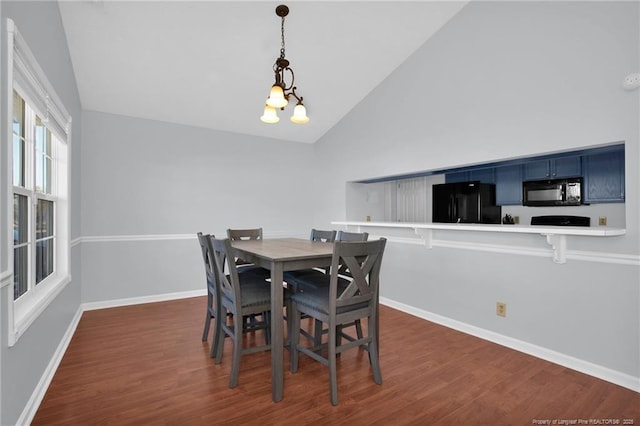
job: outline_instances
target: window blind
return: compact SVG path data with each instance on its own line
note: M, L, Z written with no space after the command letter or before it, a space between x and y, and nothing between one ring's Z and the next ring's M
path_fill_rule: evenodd
M13 44L13 77L14 83L22 93L28 103L34 108L45 124L60 140L66 143L71 124L71 118L33 55L12 20L8 20L7 25Z

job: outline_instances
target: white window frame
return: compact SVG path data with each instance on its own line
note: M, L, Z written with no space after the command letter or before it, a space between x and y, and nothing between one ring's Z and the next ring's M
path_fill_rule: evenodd
M7 19L7 95L6 99L7 107L5 142L8 146L8 154L2 168L6 168L7 224L7 236L13 235L13 193L18 192L13 185L13 93L14 89L36 113L58 141L54 145L52 154L55 158L56 164L52 178L55 194L54 221L55 246L54 253L54 272L18 299L13 301L13 238L8 238L6 249L10 279L5 281L11 284L10 297L6 298L8 318L8 345L13 346L37 318L66 286L71 281L70 266L70 191L71 117L58 96L12 20ZM33 201L39 199L48 199L47 195L38 193L32 200L29 213L30 229L35 223L35 208ZM34 265L35 253L35 240L33 240L32 255L29 264ZM35 266L32 266L28 274L35 274Z

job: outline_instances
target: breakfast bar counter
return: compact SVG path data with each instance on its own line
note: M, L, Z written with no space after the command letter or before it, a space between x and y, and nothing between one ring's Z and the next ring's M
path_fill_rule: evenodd
M546 237L546 241L553 248L553 262L558 263L566 263L567 257L567 236L606 237L620 236L626 234L626 229L600 226L596 227L568 226L540 226L488 224L440 223L377 222L357 221L332 221L333 225L342 226L346 229L361 232L366 229L375 228L380 230L387 229L411 229L420 237L427 248L434 248L433 230L482 232L499 233L537 234Z

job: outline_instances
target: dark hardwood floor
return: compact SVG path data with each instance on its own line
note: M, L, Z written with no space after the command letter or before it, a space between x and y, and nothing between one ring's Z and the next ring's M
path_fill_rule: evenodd
M209 343L201 342L205 297L85 312L61 363L34 419L33 425L136 425L297 424L460 425L464 424L531 425L546 419L557 424L581 424L640 424L640 394L621 387L382 306L381 311L381 365L384 383L380 386L373 383L366 352L356 349L344 352L338 362L339 406L330 405L327 368L309 358L301 355L299 371L292 375L285 360L285 389L283 401L275 404L271 400L269 351L243 356L238 388L228 389L231 344L227 338L223 363L217 366L209 356ZM262 340L262 334L247 337Z

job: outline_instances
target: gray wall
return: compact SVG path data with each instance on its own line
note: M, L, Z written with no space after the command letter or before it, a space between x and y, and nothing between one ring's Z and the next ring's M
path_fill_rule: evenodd
M471 2L315 145L316 161L334 164L332 172L323 176L323 189L316 205L315 227L346 218L345 182L363 179L510 158L621 141L626 141L626 236L610 238L569 238L570 249L639 255L638 193L640 91L625 92L620 85L627 74L640 71L639 3L635 2ZM442 248L427 249L414 245L390 243L384 258L382 296L416 308L636 377L640 377L639 267L574 260L560 266L545 258ZM466 235L451 232L445 237L491 244L515 244L535 248L549 248L541 236ZM495 316L495 302L507 302L508 318Z
M266 236L307 236L312 219L310 186L314 178L311 164L312 146L172 124L93 112L85 112L83 124L82 226L83 286L83 302L95 302L198 290L204 291L201 259L195 234L199 231L224 236L227 228L262 227Z
M0 424L5 425L15 424L42 376L80 304L80 247L76 245L71 248L71 271L73 280L11 348L7 347L7 303L12 303L13 293L10 285L2 289L0 296L0 321L1 325L0 354ZM81 108L77 88L58 9L57 2L12 2L2 1L0 5L2 18L2 75L6 67L6 18L12 19L25 39L61 99L73 118L71 160L71 238L76 239L80 234L80 196L79 189L81 133ZM3 108L0 128L8 129L6 121L7 113ZM3 180L0 198L6 199L5 184ZM2 99L6 99L6 86L3 79L2 90ZM3 255L2 270L6 269L6 256ZM7 237L3 234L3 248Z

